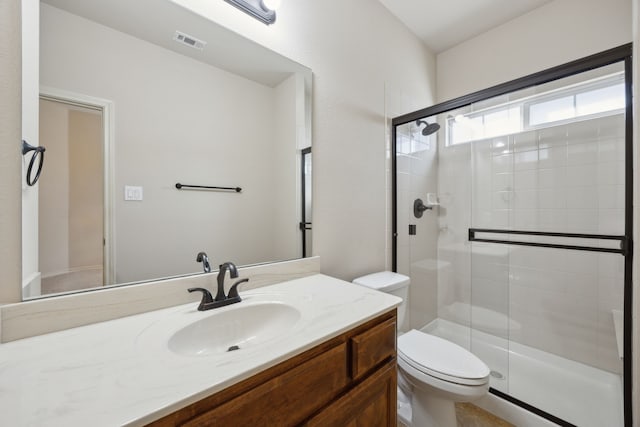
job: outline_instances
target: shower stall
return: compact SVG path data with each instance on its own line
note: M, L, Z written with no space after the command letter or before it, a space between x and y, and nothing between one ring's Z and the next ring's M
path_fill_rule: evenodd
M491 368L491 399L528 410L552 423L565 426L602 427L631 426L631 285L632 209L631 46L627 45L393 119L393 269L411 276L410 327L446 338L472 351ZM413 209L419 198L424 208Z

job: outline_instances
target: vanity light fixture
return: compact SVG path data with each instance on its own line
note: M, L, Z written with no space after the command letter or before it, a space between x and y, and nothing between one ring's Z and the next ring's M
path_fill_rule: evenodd
M276 19L276 14L275 10L280 4L280 0L225 0L225 1L262 22L268 25L273 24Z

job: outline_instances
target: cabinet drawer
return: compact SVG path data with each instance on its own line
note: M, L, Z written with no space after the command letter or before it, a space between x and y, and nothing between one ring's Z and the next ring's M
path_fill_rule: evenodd
M279 376L274 378L223 404L190 420L182 425L191 427L200 426L276 426L280 427L298 425L310 414L321 408L334 398L348 384L346 344L343 343Z
M361 377L381 362L395 357L396 351L396 317L383 322L360 334L354 336L350 339L351 351L351 372L353 380Z

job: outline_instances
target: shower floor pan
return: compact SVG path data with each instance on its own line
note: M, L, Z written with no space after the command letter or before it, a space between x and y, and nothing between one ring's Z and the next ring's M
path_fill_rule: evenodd
M489 366L492 372L490 386L495 389L579 427L610 427L623 426L623 393L621 376L561 357L482 332L442 319L435 319L421 330L449 340L467 349L471 341L472 351ZM503 399L491 395L476 404L519 426L540 426L553 424Z

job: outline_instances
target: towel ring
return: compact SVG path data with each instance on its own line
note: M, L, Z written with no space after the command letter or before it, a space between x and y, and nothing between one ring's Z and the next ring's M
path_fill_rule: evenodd
M34 186L38 181L43 167L45 147L41 146L35 147L22 140L22 156L26 155L29 151L34 151L28 166L27 171L26 178L26 182L28 186ZM32 171L36 160L39 160L35 176L32 180Z

